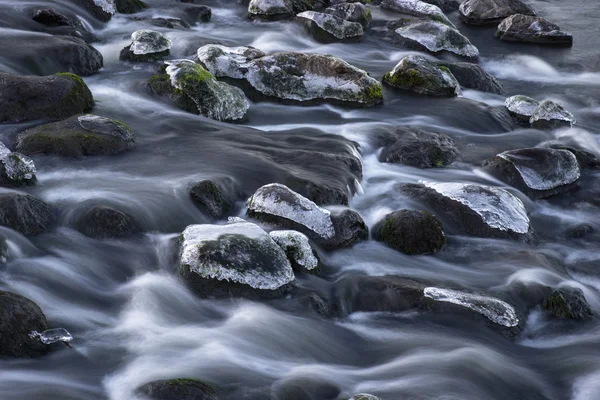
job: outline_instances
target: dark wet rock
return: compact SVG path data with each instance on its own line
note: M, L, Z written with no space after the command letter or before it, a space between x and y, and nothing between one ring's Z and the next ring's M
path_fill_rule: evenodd
M326 318L331 318L335 316L336 312L332 304L328 301L328 299L316 293L312 293L303 300L303 304L305 304L318 314Z
M126 125L118 121L94 115L88 114L73 117L58 122L42 125L22 131L18 134L15 146L16 150L28 155L39 153L78 158L83 156L106 155L116 154L130 149L135 144L134 135Z
M481 237L494 237L529 240L531 235L530 222L524 205L520 199L503 189L481 185L446 182L448 183L441 183L426 182L422 184L406 184L399 187L403 193L424 203L434 211L437 217L441 219L446 228L446 222L456 228L459 232Z
M49 26L67 26L71 25L71 20L66 16L60 13L53 9L38 9L34 14L32 19L37 22Z
M307 236L299 232L291 230L286 230L284 231L273 231L269 233L271 237L284 251L295 271L305 273L314 273L318 272L319 262L318 256L311 246Z
M90 13L93 17L103 22L108 22L117 11L116 0L70 0L72 1L80 6Z
M33 335L32 332L42 332L48 329L46 317L38 305L29 299L20 295L4 291L0 291L0 358L12 357L25 358L35 358L43 356L49 352L50 346L46 345Z
M182 248L179 274L199 296L229 296L236 295L252 297L274 297L284 294L294 279L294 274L290 263L284 251L266 232L256 225L248 222L235 221L226 225L189 225L182 234Z
M265 56L265 53L253 47L240 46L238 47L230 47L214 44L208 44L199 48L197 52L198 59L203 67L216 77L225 77L237 79L243 79L248 69L248 65L253 60Z
M335 4L329 7L325 11L325 13L330 14L347 21L360 23L364 30L371 24L372 16L370 8L359 2L355 2L353 3L345 3Z
M311 377L307 376L305 377L296 376L275 382L272 387L271 394L271 400L335 400L341 392L340 388L336 385L322 378Z
M561 31L559 26L543 18L529 15L516 14L508 17L500 23L494 36L500 40L518 42L523 42L563 46L571 46L573 41L572 35Z
M359 213L353 210L346 209L339 213L332 213L331 218L334 228L335 234L332 238L324 240L316 240L316 242L326 250L332 250L351 247L360 242L368 240L369 236L369 232L368 227Z
M240 122L244 120L248 109L250 105L241 89L216 80L214 76L200 65L190 60L175 60L167 62L167 66L160 69L159 73L148 80L149 89L156 94L167 97L180 108L186 111L219 121L232 122Z
M184 8L184 10L191 20L191 22L195 23L199 22L202 23L206 23L210 21L212 17L212 11L210 7L203 5L192 5Z
M356 22L347 21L334 15L312 11L307 11L297 14L296 19L303 24L314 38L319 41L326 43L338 41L356 41L360 39L364 32L361 24Z
M32 196L13 192L0 193L0 225L10 228L26 236L35 236L49 231L53 229L56 223L54 213L51 207L42 201Z
M393 87L425 95L445 97L453 97L460 94L460 87L457 81L447 69L441 68L432 62L421 56L411 55L402 59L394 68L391 72L386 73L383 77L383 82Z
M45 25L46 29L35 29L56 35L64 35L77 37L82 39L87 42L97 41L97 37L86 29L78 18L74 16L70 17L60 13L54 9L39 9L34 12L32 19L40 24Z
M583 320L588 320L594 318L594 314L585 298L583 291L579 288L567 287L554 290L543 302L543 308L551 315L560 319Z
M578 144L569 145L563 144L559 142L547 142L540 144L540 147L545 147L560 150L565 150L569 151L574 154L577 159L581 168L600 168L600 160L595 154L575 146Z
M550 100L543 100L538 106L533 113L529 121L532 127L538 129L555 129L563 127L569 127L575 124L575 117L560 104Z
M536 199L548 197L572 190L580 176L580 169L575 155L567 150L559 150L543 148L527 148L502 152L484 163L484 169L488 172L510 185L517 188L530 197Z
M139 62L145 62L162 60L169 55L172 44L170 40L159 32L146 29L142 29L134 32L131 36L132 43L124 48L120 54L120 60Z
M389 31L388 34L392 41L418 50L428 51L434 54L442 52L447 52L471 59L475 59L479 57L479 51L472 43L453 26L437 21L426 19L403 18L398 20L390 21L387 26Z
M144 2L140 0L115 0L115 6L118 13L125 14L132 14L140 12L150 7Z
M528 5L519 0L466 0L459 8L460 16L465 23L472 25L481 25L496 24L508 17L515 14L536 15L533 9Z
M389 138L389 143L384 147L379 156L379 161L384 162L401 164L421 168L425 168L444 167L453 162L458 156L458 150L456 149L454 140L446 135L427 131L416 128L399 128L393 138Z
M156 381L145 384L136 390L137 394L145 396L150 400L218 400L217 392L213 386L199 380L186 378L182 379L176 379Z
M593 226L588 224L580 224L569 228L565 231L565 235L567 239L580 239L592 234L596 231Z
M505 93L501 84L495 77L488 73L480 66L476 64L464 62L445 62L444 61L436 63L440 66L447 67L462 87L487 92L499 94Z
M438 7L445 13L449 13L458 10L460 5L460 2L456 0L422 0L426 3L428 3L434 5Z
M234 211L239 189L234 181L230 178L212 180L204 180L194 185L189 191L191 199L194 203L202 212L215 219L221 219L229 215Z
M446 24L453 27L453 25L439 7L419 0L383 0L380 5L381 8L405 14L414 15L414 16L441 22L442 24Z
M172 29L190 29L191 27L186 21L176 18L152 18L147 21L155 26L160 27Z
M516 95L510 97L505 100L505 105L509 112L514 118L520 122L524 123L528 123L532 116L534 112L538 107L540 103L536 100L530 97L522 95Z
M0 185L5 186L23 186L35 184L36 180L36 168L32 160L28 157L22 154L16 152L12 152L0 141Z
M387 215L373 227L373 237L377 240L383 242L390 247L396 250L409 255L418 255L435 253L441 250L445 244L446 240L441 223L435 216L426 212L411 210L399 210Z
M89 237L101 239L108 239L128 237L140 231L133 218L127 214L114 208L106 206L95 206L83 214L79 219L77 223L77 230Z

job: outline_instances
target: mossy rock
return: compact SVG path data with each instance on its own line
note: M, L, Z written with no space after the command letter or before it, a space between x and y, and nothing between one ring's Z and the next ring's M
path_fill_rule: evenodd
M391 72L386 73L383 77L383 82L388 85L396 88L424 95L443 97L454 97L460 94L461 92L459 83L449 71L447 67L439 67L424 57L420 56L411 55L402 59L394 68Z
M151 400L218 400L217 391L213 386L205 382L199 380L186 378L181 379L161 380L148 383L140 387L136 390L137 394L142 395Z
M564 287L554 291L543 300L543 308L551 315L559 319L582 320L588 320L594 318L594 314L581 289L568 287Z

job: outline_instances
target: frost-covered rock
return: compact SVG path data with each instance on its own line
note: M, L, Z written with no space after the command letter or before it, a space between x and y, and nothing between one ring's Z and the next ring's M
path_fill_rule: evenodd
M380 3L381 8L405 14L413 15L418 17L422 17L440 22L448 25L452 27L454 26L439 7L419 0L384 0Z
M401 89L425 95L445 97L453 97L459 95L461 92L459 83L448 70L439 67L434 63L422 56L410 55L401 60L394 68L391 72L386 73L383 77L383 82L391 86Z
M324 42L342 41L359 40L362 36L364 32L361 24L356 22L351 22L338 17L334 15L312 11L305 11L296 16L297 20L304 24L307 29L312 35L317 40Z
M561 150L545 148L527 148L515 150L506 151L484 162L484 168L493 175L522 191L532 198L542 198L565 192L573 188L580 176L580 169L577 159L573 153L567 150Z
M491 321L497 324L508 328L517 326L519 322L516 310L509 304L496 298L480 295L468 293L456 290L433 287L426 287L423 292L425 296L439 302L446 302L465 307L483 315Z
M301 102L311 101L316 102L330 101L356 104L366 106L373 106L383 101L382 87L378 81L372 78L364 71L353 66L338 58L328 55L281 52L256 59L250 63L245 78L254 89L266 96L286 100Z
M0 185L18 186L35 184L36 180L35 174L36 172L36 168L32 160L28 157L20 153L12 152L0 141Z
M364 393L358 393L360 394L356 394L349 399L350 400L380 400L379 398L373 395L368 394Z
M435 211L438 217L452 225L460 231L473 236L510 238L528 240L530 236L530 223L525 206L521 200L504 189L480 185L448 182L441 183L431 182L424 182L420 184L407 184L400 187L402 191L412 197L420 200Z
M522 122L528 122L540 103L536 100L530 97L522 95L516 95L510 97L505 100L505 105L511 115L516 119Z
M372 18L370 8L359 2L355 2L353 3L345 3L335 4L329 7L325 11L325 13L330 14L347 21L360 23L365 30L370 25Z
M479 25L496 24L508 17L515 14L536 15L534 11L531 7L519 0L465 0L459 8L459 12L462 19L465 23L472 25Z
M256 225L248 222L234 222L224 225L190 225L183 231L182 240L181 259L179 269L180 276L201 296L243 295L265 297L280 295L294 279L293 271L285 252L266 232Z
M399 210L387 215L373 227L373 237L377 240L396 250L409 255L431 254L440 251L446 242L446 239L441 222L432 214L425 212L413 210Z
M249 107L249 103L241 89L216 80L214 76L200 65L190 60L175 60L166 62L166 68L161 68L160 73L150 78L148 82L150 88L154 93L168 97L172 101L179 107L186 111L198 114L216 120L230 122L238 122L244 120Z
M475 58L479 57L479 51L473 44L454 27L438 21L423 19L410 19L406 18L390 22L388 26L392 40L415 48L419 50L426 50L432 53L437 53L445 51L469 58Z
M251 0L248 7L248 13L250 18L255 18L273 20L292 17L294 14L294 8L291 0Z
M560 104L550 100L545 100L540 103L531 116L529 121L532 127L539 129L554 129L562 127L569 127L575 124L575 117Z
M561 31L559 26L543 18L529 15L518 14L507 17L499 24L494 37L505 41L524 42L564 46L571 46L573 42L572 35Z
M292 267L299 272L306 272L310 273L315 271L319 265L319 261L314 252L310 244L307 236L299 232L291 230L286 230L282 231L273 231L269 233L273 240L283 249L291 263Z
M436 6L440 8L443 12L448 13L459 10L460 2L457 0L422 0L426 3L428 3Z
M121 51L120 60L135 61L151 61L160 60L169 55L172 44L170 40L159 32L147 29L143 29L134 32L131 36L132 43Z
M247 71L249 63L255 59L265 56L265 53L255 48L242 46L238 47L230 47L213 44L209 44L198 48L197 55L200 63L212 74L216 77L225 77L238 79L242 79Z
M495 77L488 73L480 66L476 64L465 62L447 62L441 61L436 63L440 66L448 68L453 75L462 87L487 92L499 94L505 93L503 87Z
M39 339L43 343L48 345L53 343L62 342L66 344L71 342L73 338L71 334L67 330L63 328L52 328L54 329L49 329L42 332L33 331L29 334L30 338L36 339L35 338Z

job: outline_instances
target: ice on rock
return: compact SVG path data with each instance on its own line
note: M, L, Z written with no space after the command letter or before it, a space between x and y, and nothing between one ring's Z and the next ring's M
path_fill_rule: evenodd
M131 36L132 43L130 47L130 51L137 55L159 53L170 49L172 45L170 40L159 32L153 30L143 29L134 32Z
M535 127L537 126L542 127L548 127L571 126L575 124L575 117L560 104L550 100L543 100L532 114L529 122Z
M111 14L115 14L117 10L116 11L116 7L115 0L93 0L94 4L99 7L105 12Z
M510 113L522 119L527 120L531 117L536 109L540 103L536 100L530 97L522 95L517 95L509 97L505 101L505 105Z
M445 51L453 53L464 57L475 58L479 57L479 50L464 36L456 29L452 26L437 21L429 20L418 20L413 22L408 22L394 31L396 35L415 42L426 48L429 51L435 53Z
M213 44L208 44L198 49L197 54L199 60L210 73L217 77L227 77L237 79L243 79L250 62L255 59L265 55L263 52L255 48L242 46L236 47L230 47Z
M380 6L382 8L397 12L416 16L430 18L439 21L452 27L454 26L439 7L419 0L383 0Z
M63 342L67 344L72 341L73 337L66 329L62 328L55 328L53 329L46 330L40 333L36 331L32 331L29 335L32 339L37 338L44 344L51 344L59 342Z
M311 21L322 30L339 40L354 38L360 38L364 34L362 25L356 22L348 21L333 15L329 14L312 11L306 11L296 15L299 20Z
M17 152L12 152L0 141L0 161L4 167L0 169L10 181L19 182L30 180L33 178L36 172L36 168L33 161L29 157Z
M292 262L309 271L318 267L318 260L313 253L313 251L307 236L299 232L291 230L284 230L282 231L273 231L269 233L275 242L281 247L291 260Z
M452 183L420 182L425 186L434 190L442 195L460 203L464 205L479 215L486 224L490 227L504 231L510 231L521 234L528 234L530 222L523 202L509 192L503 189L481 185L457 183Z
M483 315L493 322L506 327L513 327L517 326L519 322L516 310L509 304L496 298L474 294L464 292L455 290L433 287L426 287L424 290L424 296L440 302L447 302L468 308Z

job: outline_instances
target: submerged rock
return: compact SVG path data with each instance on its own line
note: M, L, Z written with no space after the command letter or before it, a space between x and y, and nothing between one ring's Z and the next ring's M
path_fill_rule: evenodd
M202 116L220 121L231 122L239 122L245 119L249 104L242 90L222 82L217 81L213 75L198 64L190 60L175 60L167 62L167 68L161 68L161 72L148 80L148 85L153 92L167 97L179 107L186 111L198 114Z
M511 115L516 119L521 122L526 122L528 123L535 110L536 110L540 103L536 100L532 98L526 96L520 95L516 95L510 97L505 100L505 105Z
M70 26L72 23L70 19L66 16L58 12L54 9L38 9L34 14L32 19L37 22L49 26Z
M472 25L479 25L496 24L508 17L515 14L521 14L535 16L536 14L531 7L519 0L465 0L459 8L459 12L462 19L465 23Z
M156 381L148 383L138 388L135 393L145 396L151 400L218 400L217 391L210 385L202 381L186 378L184 379L176 379Z
M510 185L515 187L534 199L542 198L566 192L574 188L580 176L580 169L577 159L574 154L569 151L544 148L526 148L516 150L506 151L488 160L484 164L485 170Z
M364 32L361 24L345 20L334 15L311 11L306 11L295 16L301 22L302 22L315 39L327 43L337 41L352 41L359 40L362 36Z
M583 320L588 320L594 318L594 314L589 305L581 289L570 287L564 287L554 291L543 300L543 308L550 314L555 317L560 319Z
M0 141L0 185L16 186L31 185L36 182L36 168L32 160L28 157L20 153L12 152Z
M456 149L454 140L446 135L413 128L399 128L396 133L395 138L390 140L391 143L384 147L379 156L379 161L407 165L419 168L426 168L443 167L453 162L458 157L458 150Z
M269 233L272 239L283 249L291 263L294 270L305 273L314 273L317 269L319 265L319 260L311 246L307 236L299 232L291 230L286 230L282 231L273 231Z
M295 14L292 2L291 0L250 0L248 8L248 14L250 18L264 19L269 20L274 20L288 18L292 17Z
M169 55L172 44L170 40L159 32L147 29L143 29L134 32L131 36L132 43L121 51L120 56L120 60L131 61L152 61L161 60Z
M281 295L294 279L293 270L284 251L266 232L256 225L248 222L233 222L226 225L189 225L182 234L182 247L179 274L200 296L221 296L238 295L256 297L271 297Z
M68 73L63 73L52 76L39 77L35 76L22 76L4 73L0 72L0 123L16 123L41 119L52 120L64 119L72 115L90 111L94 104L93 97L86 84L78 76Z
M530 15L516 14L508 17L500 23L494 36L499 39L506 41L523 42L564 46L571 46L573 41L573 36L560 30L559 26L543 18Z
M380 5L381 8L397 12L426 18L434 21L438 21L451 27L454 26L439 7L419 0L383 0Z
M95 206L83 214L77 223L77 229L86 236L99 239L110 239L127 237L139 232L139 229L131 216L121 211L111 207L105 206Z
M234 193L236 191L235 182L230 178L226 178L214 181L212 180L204 180L194 185L190 190L190 197L197 207L204 213L215 219L222 219L235 210L236 197Z
M446 62L442 61L437 63L438 65L448 68L453 75L462 87L487 92L499 94L505 93L501 84L495 77L488 73L480 66L476 64L464 62Z
M216 77L227 77L237 79L243 79L248 69L249 63L253 60L265 56L265 53L255 48L243 46L237 47L230 47L213 44L209 44L199 48L197 54L199 61L203 67Z
M15 149L25 154L34 154L39 153L78 158L83 156L104 155L112 155L128 150L134 146L135 142L133 133L126 125L118 121L95 115L88 114L73 117L58 122L41 125L18 133Z
M329 7L325 11L325 13L330 14L347 21L360 23L364 30L370 25L372 18L371 9L359 2L355 2L353 3L345 3L335 4Z
M0 291L0 358L8 357L31 358L41 357L50 351L50 347L35 337L31 337L31 332L42 332L48 329L46 317L38 305L29 299L17 294L4 291Z
M0 193L0 225L10 228L26 236L35 236L49 231L54 228L56 221L52 208L42 201L32 196L13 192Z
M445 97L454 97L461 93L459 84L449 71L439 67L424 57L413 55L409 55L401 60L394 68L391 72L386 73L383 77L383 82L391 86L401 89L425 95Z
M446 241L441 222L433 215L425 212L412 210L400 210L387 215L384 219L378 222L373 229L373 235L376 240L381 241L390 247L396 250L409 255L418 255L435 253L441 250Z
M550 100L543 100L534 111L529 121L532 127L539 129L555 129L563 127L569 127L575 124L575 117L560 104Z

